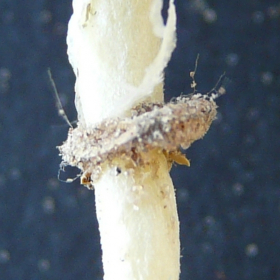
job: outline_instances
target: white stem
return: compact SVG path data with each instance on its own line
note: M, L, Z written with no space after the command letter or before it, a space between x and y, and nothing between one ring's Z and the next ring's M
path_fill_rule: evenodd
M141 168L139 167L130 174L128 170L116 176L116 169L113 168L107 171L95 187L97 216L98 220L103 254L104 280L122 279L123 280L175 280L179 279L180 265L179 261L180 257L179 227L173 183L169 175L169 170L164 155L155 153L150 155L150 164Z
M77 78L76 85L76 105L80 120L89 125L98 123L107 118L112 117L129 115L128 111L135 105L144 99L151 101L163 101L163 71L169 60L175 44L176 15L173 0L170 0L169 16L165 27L161 15L162 0L73 0L73 6L74 12L70 20L67 39L69 60L72 65Z
M129 116L131 108L141 101L163 101L163 71L169 60L175 45L175 36L176 16L173 0L170 0L169 16L165 27L161 16L162 0L73 0L74 13L70 21L67 40L69 58L77 78L75 87L76 93L76 104L79 122L81 126L90 128L108 118ZM173 185L169 175L169 167L165 156L159 148L146 152L144 164L134 166L130 166L118 159L104 167L99 181L95 183L96 205L102 244L104 272L104 280L178 280L180 268L179 226ZM116 172L117 165L121 167L121 173Z

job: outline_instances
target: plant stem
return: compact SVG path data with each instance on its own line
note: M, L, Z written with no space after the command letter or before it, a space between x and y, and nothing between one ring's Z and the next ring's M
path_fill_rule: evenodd
M138 167L133 170L124 171L117 175L115 167L107 170L95 186L96 208L99 225L103 255L104 276L104 280L109 280L118 279L129 280L133 279L154 280L158 279L165 280L177 280L179 277L180 266L179 262L180 256L179 231L179 227L173 183L169 175L169 168L167 165L165 156L154 151L148 155L149 161L144 166Z
M188 148L190 144L205 134L216 114L216 104L209 96L204 98L199 95L180 97L174 103L164 106L163 101L163 71L169 60L175 45L176 14L173 0L169 2L168 18L165 26L161 14L162 0L73 0L74 13L70 20L67 40L69 59L77 78L75 87L76 95L75 101L78 114L78 128L70 129L67 141L59 148L63 159L62 167L67 164L79 167L83 173L80 181L92 190L94 184L96 200L96 208L103 254L104 280L178 280L180 271L180 256L179 225L173 184L169 174L170 165L174 159L179 163L189 165L189 161L179 152L178 147Z

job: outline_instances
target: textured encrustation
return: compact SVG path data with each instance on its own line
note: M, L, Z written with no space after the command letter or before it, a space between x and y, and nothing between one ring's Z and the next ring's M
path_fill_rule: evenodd
M167 104L141 104L133 109L131 118L118 119L120 118L109 119L92 128L85 128L80 122L75 129L70 128L67 140L59 148L62 159L62 167L68 165L75 166L82 170L83 174L81 178L82 183L91 187L91 184L98 180L104 163L116 164L116 158L119 165L120 159L132 168L137 165L145 163L145 154L149 151L155 149L161 152L174 152L181 148L186 149L195 141L203 137L208 130L216 115L216 103L208 95L194 94L189 96L182 96Z

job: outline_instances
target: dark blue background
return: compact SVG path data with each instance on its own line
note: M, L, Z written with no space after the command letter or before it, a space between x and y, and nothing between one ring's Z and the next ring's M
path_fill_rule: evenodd
M166 99L191 91L189 73L193 69L196 56L201 53L196 78L199 91L206 92L213 87L224 70L231 81L228 87L228 93L217 101L220 108L218 118L202 141L198 141L186 152L191 161L191 167L173 167L172 175L177 191L178 209L181 223L182 265L181 280L237 280L280 279L280 161L279 150L280 128L280 1L240 0L225 1L219 0L200 1L205 7L195 7L195 1L178 0L178 45L166 72ZM79 185L79 182L68 184L58 182L56 177L60 160L56 148L67 136L68 127L58 116L52 91L46 73L46 68L50 66L69 119L75 120L76 114L73 103L74 95L74 76L67 59L65 39L68 21L72 11L70 0L23 0L0 0L0 209L0 279L11 280L57 279L61 280L88 279L102 280L102 272L98 229L94 207L94 193ZM217 19L213 20L211 10L202 10L206 7L215 10Z

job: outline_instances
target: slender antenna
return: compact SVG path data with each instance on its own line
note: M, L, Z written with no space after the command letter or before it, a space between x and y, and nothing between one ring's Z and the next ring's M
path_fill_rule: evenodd
M207 94L208 95L212 93L211 97L214 99L215 99L222 95L226 93L226 87L230 80L229 78L225 77L225 71L219 78L216 84Z
M196 91L196 85L197 85L195 81L195 76L198 65L199 55L198 53L195 63L195 67L193 72L192 70L190 73L190 77L192 78L191 88L195 89L194 90L193 93L197 92Z
M56 105L58 112L59 116L61 116L72 129L73 127L68 118L65 112L61 103L57 89L54 81L51 74L50 68L48 68L47 71L50 81L54 91L56 103Z
M64 180L60 178L61 172L65 172L65 169L64 169L66 165L65 164L63 161L60 165L57 176L57 178L60 182L67 183L71 183L75 181L77 179L82 176L82 173L76 175L76 177L72 178L68 178L65 180Z

